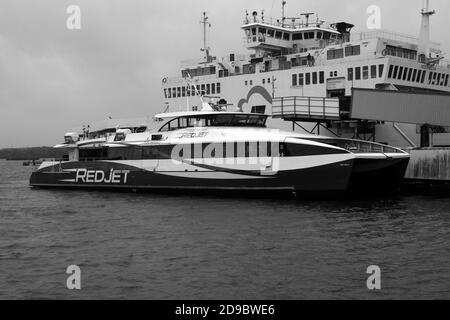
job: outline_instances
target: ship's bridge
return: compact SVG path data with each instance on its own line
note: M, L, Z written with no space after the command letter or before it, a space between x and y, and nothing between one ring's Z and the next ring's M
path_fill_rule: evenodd
M342 39L342 33L335 29L336 25L330 26L325 26L323 21L319 21L315 23L298 23L296 18L292 18L292 23L282 22L280 20L264 19L259 19L255 15L253 21L246 19L242 28L245 33L245 42L248 49L276 52L283 51L291 53L305 52L310 48L323 48L331 44L336 43Z

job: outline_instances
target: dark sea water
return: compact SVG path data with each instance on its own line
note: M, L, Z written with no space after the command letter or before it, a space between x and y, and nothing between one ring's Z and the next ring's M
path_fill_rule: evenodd
M86 298L155 299L414 299L450 298L450 195L411 195L380 199L341 201L321 201L230 198L77 191L33 190L28 187L28 179L33 168L21 166L21 162L0 161L0 299L9 299L82 299ZM72 292L66 288L66 268L70 265L81 266L82 290ZM381 291L369 291L366 286L368 265L378 265L381 269Z

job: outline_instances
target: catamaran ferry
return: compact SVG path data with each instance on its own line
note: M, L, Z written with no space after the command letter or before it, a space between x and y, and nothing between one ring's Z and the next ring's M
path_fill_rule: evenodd
M31 175L30 184L35 187L89 188L106 189L151 190L214 190L310 193L359 190L375 188L379 190L395 189L403 177L409 161L409 154L399 149L375 143L355 140L337 139L270 129L266 127L267 115L227 111L221 106L203 103L202 110L159 114L154 117L158 126L154 131L142 126L114 128L107 127L81 136L77 133L66 134L64 143L54 147L67 150L67 157L62 161L46 161Z

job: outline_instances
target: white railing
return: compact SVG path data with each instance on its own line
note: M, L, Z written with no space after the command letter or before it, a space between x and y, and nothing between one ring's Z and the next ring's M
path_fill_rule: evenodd
M418 45L418 38L412 36L399 33L383 30L376 30L374 31L354 33L351 34L351 41L355 41L375 39L380 38L396 41L403 42L414 45ZM440 43L432 41L431 44L432 48L436 49L440 49Z
M340 113L339 98L325 98L299 97L293 96L291 97L286 97L274 98L272 104L272 116L275 118L300 118L323 119L339 119Z
M243 25L248 25L257 23L266 25L271 26L279 27L287 29L293 29L298 30L296 29L313 28L317 28L317 24L312 17L307 25L301 18L295 18L295 20L293 23L292 18L286 18L284 22L280 19L269 17L259 17L253 18L255 17L250 17L243 21ZM331 25L326 23L322 23L320 28L328 29L334 31L336 30L331 27Z

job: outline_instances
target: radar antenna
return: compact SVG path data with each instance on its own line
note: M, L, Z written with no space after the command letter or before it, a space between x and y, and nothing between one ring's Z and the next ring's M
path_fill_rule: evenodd
M306 21L306 27L309 27L309 17L313 15L315 13L304 13L300 14L300 15L305 17Z

